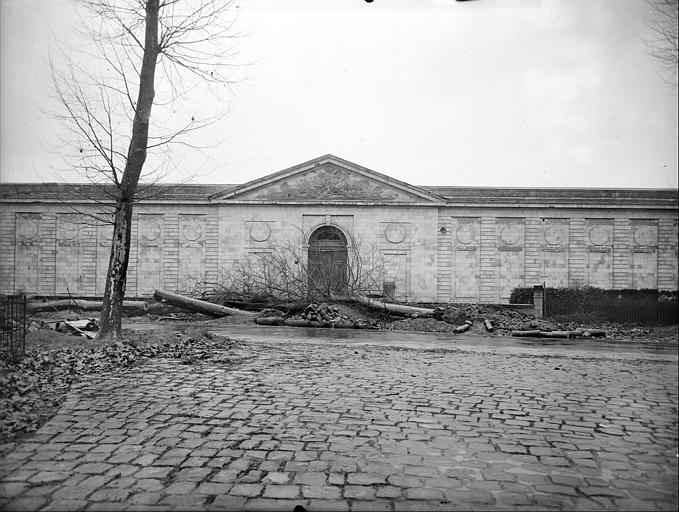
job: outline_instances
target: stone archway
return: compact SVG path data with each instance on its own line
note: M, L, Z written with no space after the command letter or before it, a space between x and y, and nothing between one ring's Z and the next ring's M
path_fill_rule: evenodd
M309 237L308 252L308 261L309 287L311 292L325 296L332 294L343 295L347 290L347 272L348 262L347 239L340 229L328 225L317 228Z

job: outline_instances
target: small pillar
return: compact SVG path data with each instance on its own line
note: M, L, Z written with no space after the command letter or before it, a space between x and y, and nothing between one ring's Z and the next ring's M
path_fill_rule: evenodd
M543 318L544 314L544 287L541 285L535 285L533 288L533 294L534 316L537 318Z
M393 281L384 281L383 284L383 300L388 303L391 303L395 301L396 291L396 283Z

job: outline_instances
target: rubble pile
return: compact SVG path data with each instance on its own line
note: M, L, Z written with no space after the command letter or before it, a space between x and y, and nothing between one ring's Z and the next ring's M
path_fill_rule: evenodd
M282 312L270 309L263 312L260 317L256 319L256 323L262 325L280 325L300 327L318 327L341 328L369 328L374 326L375 322L367 321L360 318L355 318L343 313L339 306L326 303L318 303L312 302L305 307L302 311L286 318Z
M392 330L430 332L454 333L456 328L466 321L474 322L467 332L479 335L523 336L522 332L528 332L527 336L574 338L594 338L612 341L632 341L639 342L650 341L668 343L677 343L678 334L677 326L647 326L643 327L606 322L600 322L593 325L573 322L536 318L532 315L500 305L484 304L451 304L437 307L429 317L403 317L380 322L380 328ZM489 322L491 328L485 327Z
M41 328L54 330L58 332L80 336L90 339L96 338L99 327L97 320L92 318L86 319L73 318L75 319L58 320L41 322L31 321L28 326L27 331L32 332Z
M581 325L571 325L567 326L555 323L545 319L537 319L532 315L500 306L477 304L451 304L434 308L432 315L428 317L406 318L384 323L383 328L397 330L452 333L467 332L477 334L495 334L509 337L515 331L537 331L546 332L566 330L576 330ZM465 324L469 325L469 329L461 330Z
M337 306L330 305L326 303L317 304L315 303L311 303L300 313L292 317L293 318L312 321L325 322L338 322L351 319L348 316L340 314Z

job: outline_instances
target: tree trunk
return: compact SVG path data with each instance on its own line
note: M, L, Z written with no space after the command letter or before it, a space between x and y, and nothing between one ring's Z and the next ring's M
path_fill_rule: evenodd
M130 247L132 215L134 201L141 172L146 159L150 116L155 94L154 85L155 71L158 54L158 34L159 0L146 0L145 38L143 62L141 67L139 88L131 136L124 173L118 187L112 244L100 323L99 338L122 338L122 304L125 293Z
M219 317L227 315L235 315L256 316L257 313L249 311L240 310L200 300L187 297L177 294L162 290L154 290L154 298L158 301L164 301L169 304L193 311Z
M120 200L116 208L116 212L111 253L107 275L105 291L102 303L102 309L100 317L100 335L101 339L109 337L118 338L122 337L122 305L125 293L127 272L129 258L131 235L132 201L120 204Z
M405 315L410 315L414 314L423 315L431 315L435 310L428 308L423 308L398 304L385 303L360 295L354 295L351 299L368 306L389 311L390 312Z
M28 304L28 311L32 313L39 312L49 312L67 310L92 311L102 309L102 302L77 299L65 299L42 302L32 302ZM145 313L149 308L148 302L142 301L123 301L123 309L127 311L140 311Z

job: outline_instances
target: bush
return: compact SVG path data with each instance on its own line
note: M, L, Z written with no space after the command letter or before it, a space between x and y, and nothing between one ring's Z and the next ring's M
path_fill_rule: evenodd
M533 287L520 287L513 289L510 295L509 304L533 304Z

